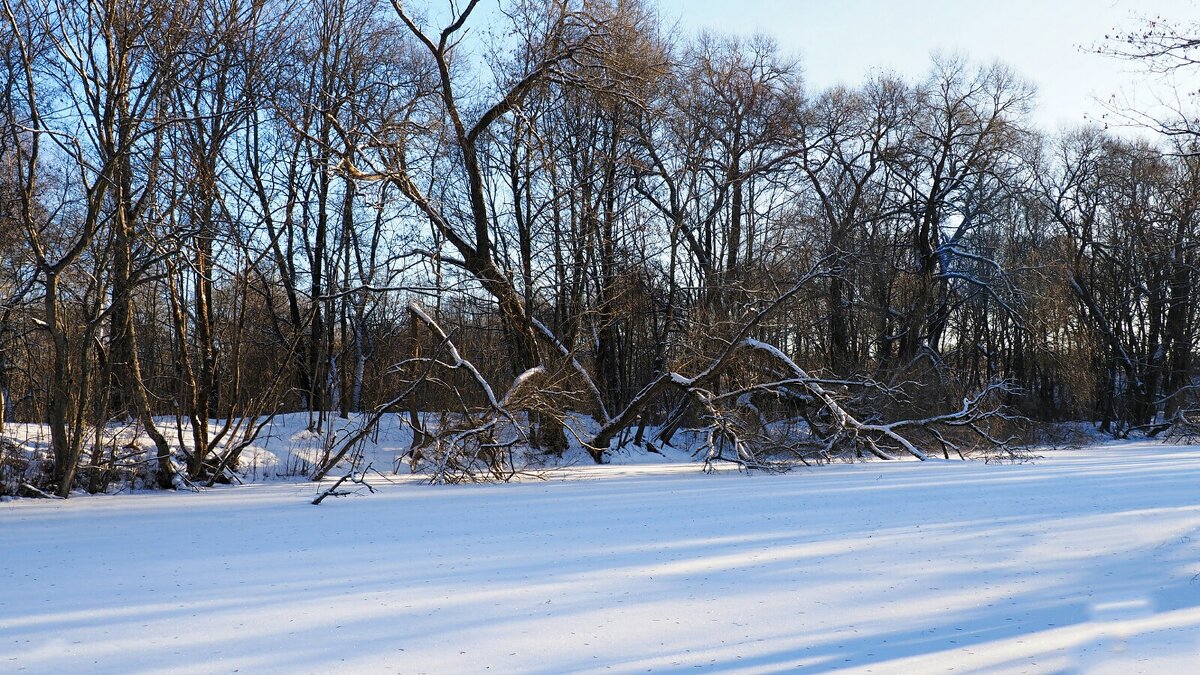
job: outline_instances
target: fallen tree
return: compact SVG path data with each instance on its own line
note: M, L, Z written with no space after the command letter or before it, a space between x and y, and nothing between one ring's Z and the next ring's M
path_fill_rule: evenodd
M996 394L1009 391L1008 383L994 382L963 401L960 409L946 413L887 421L878 420L883 411L869 409L868 416L852 412L827 385L832 382L809 374L777 347L751 337L757 326L815 280L831 273L822 259L787 290L746 319L725 346L705 367L692 377L673 370L661 374L644 387L622 411L602 422L599 432L585 445L594 460L601 463L613 440L638 419L649 404L674 389L704 412L709 460L726 459L750 466L763 466L760 450L779 445L764 434L773 424L754 403L755 394L768 394L801 403L796 412L806 425L806 447L819 446L819 456L828 460L841 448L858 454L864 451L882 460L893 460L900 451L924 461L929 455L915 438L932 441L948 459L951 451L962 457L965 442L949 431L963 429L986 447L1007 450L1012 438L1000 438L988 429L989 423L1016 421L993 402ZM757 364L748 383L725 392L718 392L714 386L735 362L742 364L748 358ZM866 378L833 381L842 388L883 389L882 385ZM734 450L732 456L725 455L726 448Z
M554 379L545 365L529 368L516 377L502 397L497 395L496 390L473 363L462 355L451 336L418 302L407 305L411 320L424 326L437 340L437 347L427 356L416 355L394 366L394 372L413 371L401 393L378 406L355 428L336 443L336 450L326 458L312 475L312 480L321 480L349 456L353 455L373 432L385 414L402 411L422 385L431 384L449 389L461 407L455 411L443 411L434 429L415 415L408 420L417 440L406 456L414 470L421 466L435 484L482 480L508 480L529 470L525 455L531 440L530 419L553 420L556 425L564 425L565 412L554 389ZM440 376L447 373L464 374L474 390L474 395L461 391L457 385ZM483 400L483 405L472 405L469 400Z
M964 458L977 449L1011 452L1007 428L1017 419L1005 412L999 397L1010 390L1006 382L992 382L962 399L959 406L949 411L889 418L881 400L907 400L906 390L921 386L912 382L887 385L868 379L832 379L814 376L778 347L753 337L757 328L808 285L832 272L823 259L798 278L792 286L747 315L693 375L669 368L650 381L616 414L608 414L592 376L566 345L541 323L534 324L556 360L526 369L513 380L502 395L456 345L452 336L416 301L407 306L412 322L425 328L438 345L427 356L415 355L392 368L410 374L401 393L377 407L356 430L348 433L312 477L319 481L359 447L386 413L404 410L422 384L445 388L459 404L458 410L441 412L433 423L414 414L408 418L416 439L406 458L437 483L512 479L537 462L531 437L534 420L551 420L570 432L595 463L604 463L613 451L632 444L648 452L672 443L669 424L648 441L639 422L650 407L673 395L677 419L689 409L697 421L707 467L724 460L747 468L778 469L788 461L819 462L868 456L887 461L906 455L925 461L933 453ZM587 409L598 424L594 433L584 438L567 422L570 415ZM640 430L630 440L628 431L637 423Z

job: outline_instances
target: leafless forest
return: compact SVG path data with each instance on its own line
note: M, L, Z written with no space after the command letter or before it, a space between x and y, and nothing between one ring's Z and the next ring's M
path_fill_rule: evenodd
M310 411L314 430L334 416L360 415L360 431L340 441L313 474L326 472L385 415L399 415L414 427L413 453L450 472L503 476L517 451L556 454L577 442L598 462L617 445L654 452L684 429L706 433L709 458L753 466L850 457L954 457L1009 451L1048 423L1090 420L1112 435L1189 433L1197 368L1200 159L1188 117L1154 120L1152 133L1114 133L1092 126L1054 134L1029 122L1035 94L1017 72L964 58L934 59L921 80L872 75L853 88L809 89L799 63L768 39L683 34L659 17L651 0L505 0L500 9L391 0L0 0L0 402L0 426L37 422L50 431L32 486L49 493L105 489L132 448L103 441L102 428L134 424L155 443L146 470L160 487L223 480L263 423L281 412ZM1181 28L1139 28L1114 51L1151 69L1186 67L1193 42Z

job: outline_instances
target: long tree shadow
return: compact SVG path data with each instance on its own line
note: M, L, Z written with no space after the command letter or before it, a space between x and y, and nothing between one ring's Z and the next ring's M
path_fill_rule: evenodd
M508 669L548 672L610 666L626 670L682 664L725 669L875 667L886 669L925 656L963 663L1062 657L1059 648L1099 654L1098 640L1157 629L1156 616L1181 631L1194 631L1200 583L1191 584L1200 514L1193 495L1200 478L1200 462L1186 454L1157 464L1148 458L1081 459L1072 467L959 465L856 466L783 477L700 476L439 489L406 486L316 509L265 491L246 506L237 499L134 500L133 508L85 508L83 530L70 509L22 509L0 529L0 574L20 582L0 597L0 657L34 668L54 663L53 647L65 641L102 670L149 633L168 643L164 655L214 667L252 663L311 670L321 663L387 663L438 664L449 644ZM1129 490L1130 480L1153 482L1154 489ZM64 574L63 569L96 570L92 575ZM523 652L500 653L515 641ZM751 600L769 608L756 615Z

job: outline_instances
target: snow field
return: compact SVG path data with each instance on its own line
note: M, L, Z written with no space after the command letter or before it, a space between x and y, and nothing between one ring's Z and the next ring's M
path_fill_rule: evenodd
M636 672L704 669L734 672L1192 672L1200 659L1200 448L1128 444L1050 453L1034 463L1003 465L938 461L834 465L778 475L702 474L696 464L578 467L555 470L546 481L434 488L400 476L393 485L376 480L379 493L309 503L316 490L310 483L266 483L192 493L81 497L62 502L19 500L0 504L0 672Z

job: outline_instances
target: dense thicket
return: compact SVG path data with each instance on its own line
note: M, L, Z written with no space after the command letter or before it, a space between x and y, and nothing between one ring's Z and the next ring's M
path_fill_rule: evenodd
M854 88L806 89L799 65L767 38L669 34L649 3L634 0L512 0L497 14L464 2L461 13L376 0L4 0L0 46L0 421L49 424L46 484L65 494L76 485L91 486L122 450L99 442L98 427L134 421L155 441L159 484L216 477L233 464L260 421L279 411L310 411L316 428L330 415L403 412L427 442L420 411L482 417L454 438L479 452L513 443L482 432L500 418L522 428L515 440L554 453L567 446L573 413L593 416L601 430L582 439L599 461L614 443L645 445L648 425L667 443L676 428L699 425L745 460L752 445L837 452L946 452L963 447L959 437L919 422L959 409L970 412L943 420L1000 441L982 417L998 411L1044 421L1096 420L1114 434L1160 431L1189 412L1196 369L1200 167L1190 133L1136 141L1091 128L1050 136L1029 123L1034 92L1010 69L955 58L934 61L922 80L876 75ZM901 440L889 423L920 429Z

